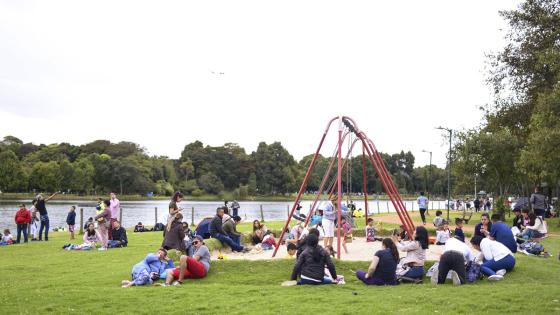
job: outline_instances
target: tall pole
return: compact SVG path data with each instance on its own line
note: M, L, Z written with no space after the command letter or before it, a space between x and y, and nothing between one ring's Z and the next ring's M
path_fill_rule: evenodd
M449 222L449 218L450 206L451 202L450 191L451 187L450 182L451 162L452 139L452 129L443 127L439 127L435 128L439 130L444 130L448 132L449 132L449 146L447 172L448 178L447 197L447 219Z
M337 258L340 259L341 243L341 210L342 188L342 156L341 152L342 142L342 137L343 123L341 118L339 118L338 144L338 164L337 177L338 183L337 191L338 189L337 196Z
M450 180L451 164L451 160L452 140L452 129L448 129L449 133L449 140L448 167L448 199L447 216L447 220L449 223L450 211Z

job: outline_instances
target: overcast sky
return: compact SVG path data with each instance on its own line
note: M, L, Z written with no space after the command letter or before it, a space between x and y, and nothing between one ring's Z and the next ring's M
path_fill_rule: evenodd
M484 82L487 64L486 54L501 50L507 26L497 11L515 9L520 1L262 1L22 1L0 0L0 136L14 135L26 142L43 143L68 142L78 145L98 139L139 142L151 154L179 157L184 145L196 140L212 145L237 142L249 152L254 151L260 141L280 141L297 159L314 152L328 119L338 115L352 116L381 151L390 153L411 150L417 159L416 165L428 164L429 155L421 150L432 150L434 164L444 167L447 144L436 127L469 128L478 125L482 117L478 107L492 101L491 89ZM324 154L331 155L333 141L328 141Z

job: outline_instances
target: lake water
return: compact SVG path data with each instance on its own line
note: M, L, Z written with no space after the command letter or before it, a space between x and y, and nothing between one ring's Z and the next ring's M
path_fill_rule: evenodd
M168 211L169 201L163 200L155 201L121 201L123 227L130 228L140 222L149 225L153 225L155 221L155 208L157 208L158 222L163 222L163 214ZM239 214L245 222L261 218L261 206L265 220L286 220L288 213L288 207L292 206L292 202L283 202L241 201ZM73 205L77 207L76 225L80 223L80 208L83 209L84 223L90 217L95 215L95 201L58 201L54 199L47 203L47 209L49 216L51 229L58 227L66 227L65 221L69 209ZM194 222L198 223L202 218L214 216L216 207L222 206L223 202L189 201L183 201L178 206L183 209L184 221L191 223L194 207ZM18 204L25 203L28 209L31 204L31 200L16 200L8 201L0 201L0 229L9 228L14 235L16 226L14 220L15 213L18 209ZM390 201L374 201L368 201L370 213L380 213L395 212L393 205ZM406 200L405 205L408 210L419 210L415 200ZM432 201L429 209L440 209L445 205L445 201ZM313 201L302 201L302 213L307 214ZM357 208L364 208L364 200L353 200Z

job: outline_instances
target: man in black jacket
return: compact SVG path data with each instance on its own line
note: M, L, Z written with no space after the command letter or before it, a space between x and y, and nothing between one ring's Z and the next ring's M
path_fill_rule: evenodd
M217 239L221 242L227 244L233 251L244 252L248 251L244 247L236 244L226 233L223 229L222 224L222 218L224 214L224 207L219 207L216 211L216 215L211 222L209 227L209 231L212 237L213 238Z
M126 247L128 242L127 237L126 230L120 225L119 221L115 220L113 223L112 236L112 240L109 240L109 244L108 242L109 247Z

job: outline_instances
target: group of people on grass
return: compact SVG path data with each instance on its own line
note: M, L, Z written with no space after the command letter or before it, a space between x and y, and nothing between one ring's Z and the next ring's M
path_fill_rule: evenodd
M120 202L117 198L115 193L110 193L110 199L104 200L99 197L95 217L90 218L90 221L86 222L83 243L79 245L67 244L63 248L70 249L91 249L96 247L100 250L105 250L109 247L120 247L125 246L128 242L125 229L121 227L117 219L120 209ZM15 240L8 229L5 230L0 245L28 242L28 230L31 230L31 241L49 241L48 235L50 226L50 220L46 206L47 202L56 196L60 192L56 192L45 199L42 194L38 194L32 202L30 209L27 209L25 204L21 204L15 214L15 221L17 228L17 236ZM75 206L71 206L66 218L66 222L70 236L70 241L75 239L76 210Z

